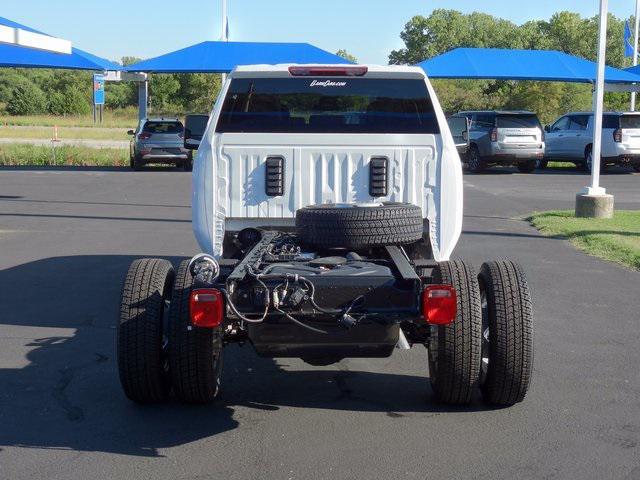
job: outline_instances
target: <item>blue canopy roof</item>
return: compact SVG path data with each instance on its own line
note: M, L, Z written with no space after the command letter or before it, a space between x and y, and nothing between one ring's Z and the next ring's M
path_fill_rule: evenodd
M71 54L60 53L4 43L0 43L0 67L37 68L75 69L86 70L121 70L120 66L105 59L101 58L79 49L73 48ZM0 17L0 25L46 35L46 34L2 17Z
M556 81L589 83L595 81L597 64L593 62L558 51L548 50L521 50L478 48L458 48L416 64L425 70L429 78L486 79ZM609 83L625 83L640 82L640 75L607 66L605 70L605 80Z
M134 64L126 67L124 71L137 72L175 73L224 73L229 72L239 65L264 64L299 63L347 64L351 62L339 56L330 53L307 43L283 43L207 41L192 46Z

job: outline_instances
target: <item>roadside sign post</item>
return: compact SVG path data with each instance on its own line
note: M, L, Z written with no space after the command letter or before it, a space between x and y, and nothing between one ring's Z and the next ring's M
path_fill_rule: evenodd
M600 177L601 152L604 82L606 47L608 0L600 0L599 28L596 85L593 104L594 110L593 142L591 153L591 185L586 187L576 195L575 216L577 217L611 218L613 214L613 196L607 194L604 188L600 186Z
M98 122L103 123L103 117L105 98L105 74L93 74L93 105L94 123Z

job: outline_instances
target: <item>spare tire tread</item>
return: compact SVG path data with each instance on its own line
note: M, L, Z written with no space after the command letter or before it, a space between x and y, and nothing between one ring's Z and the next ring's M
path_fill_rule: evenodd
M326 248L364 248L373 246L400 245L412 243L422 239L423 231L423 221L421 209L415 205L395 203L388 203L378 207L329 208L328 206L306 207L297 211L296 218L296 224L298 235L304 243Z

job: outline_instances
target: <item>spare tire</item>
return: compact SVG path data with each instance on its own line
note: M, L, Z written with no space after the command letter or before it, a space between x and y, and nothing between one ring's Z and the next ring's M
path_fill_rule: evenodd
M300 209L296 213L296 228L299 239L305 244L323 248L336 248L359 249L370 247L393 245L403 245L413 243L422 239L423 231L423 221L421 209L417 206L405 203L395 203L390 202L379 204L327 204L310 206Z

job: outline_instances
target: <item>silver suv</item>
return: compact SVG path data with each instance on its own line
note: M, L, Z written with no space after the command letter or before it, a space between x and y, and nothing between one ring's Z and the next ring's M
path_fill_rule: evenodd
M155 163L170 164L181 166L189 172L192 167L192 156L189 150L184 148L184 127L181 121L176 118L146 118L141 120L136 130L129 130L128 134L133 136L130 145L130 165L134 170L138 170L147 164Z
M535 169L537 161L543 159L545 148L545 141L544 132L536 114L528 111L464 111L457 114L466 116L470 122L469 135L469 147L467 158L469 170L476 173L480 172L490 165L516 165L520 172L529 173Z
M544 167L549 160L570 162L590 172L592 160L591 154L593 133L593 114L589 112L572 112L561 117L551 124L545 127L546 135L546 147L545 162L540 166ZM636 171L640 171L640 113L634 112L604 112L603 120L601 166L617 164L632 166Z

